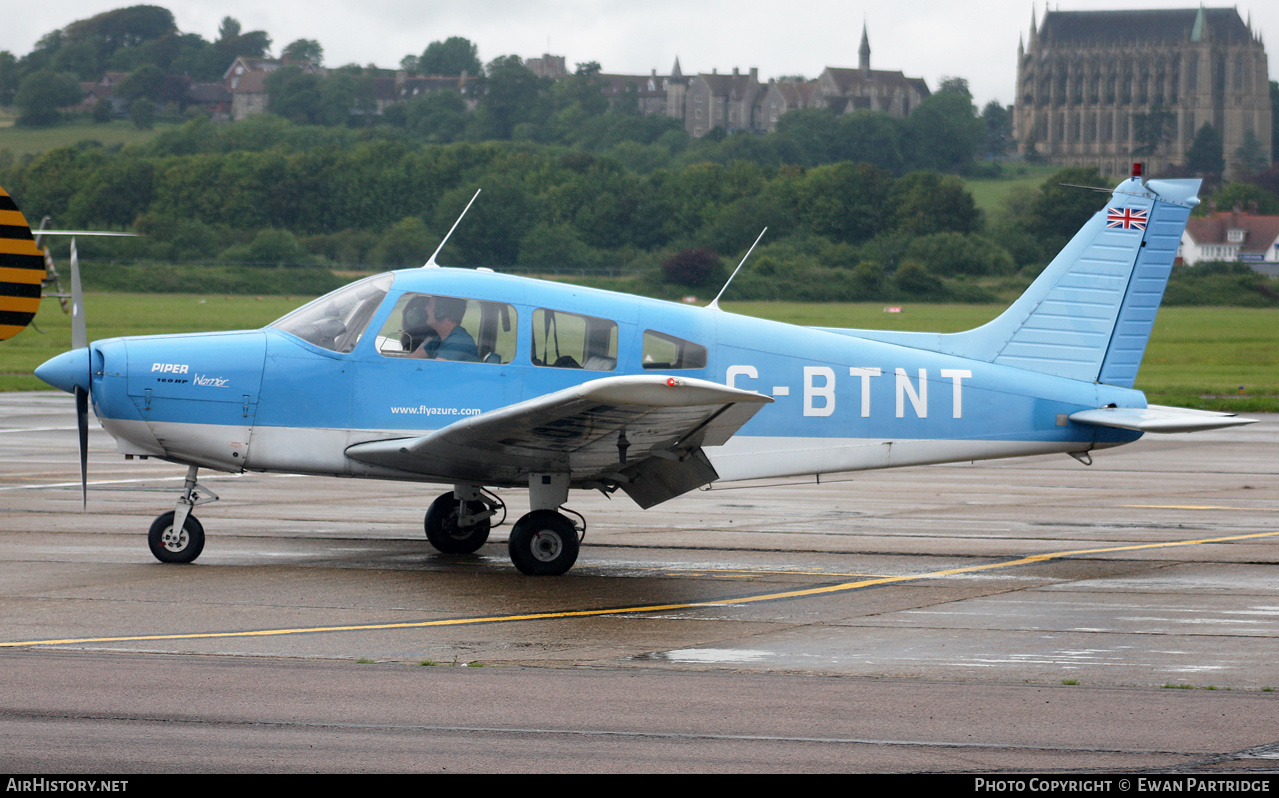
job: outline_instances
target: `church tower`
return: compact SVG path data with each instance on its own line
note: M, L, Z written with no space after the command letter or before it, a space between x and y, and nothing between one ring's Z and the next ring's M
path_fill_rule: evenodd
M686 101L687 81L682 72L678 57L676 57L672 70L667 82L666 116L684 121L686 112L685 107Z
M859 66L864 78L869 78L871 69L870 64L870 48L866 24L864 22L863 32L859 49Z

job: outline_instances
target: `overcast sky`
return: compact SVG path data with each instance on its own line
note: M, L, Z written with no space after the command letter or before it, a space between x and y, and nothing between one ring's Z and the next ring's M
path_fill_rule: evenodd
M863 22L869 29L872 67L924 78L935 89L943 76L966 77L979 107L991 99L1012 104L1018 41L1028 35L1032 12L1041 20L1045 3L1022 0L897 0L891 3L842 0L495 0L172 0L155 3L173 11L179 29L214 41L223 16L238 18L244 30L264 30L272 37L274 55L294 39L316 39L324 48L327 67L355 63L394 68L406 54L420 54L430 42L460 35L476 43L483 63L509 53L528 58L547 52L565 56L570 70L578 62L597 61L608 73L667 74L678 56L684 74L758 67L760 78L799 75L813 79L827 66L856 67ZM24 56L45 33L98 13L138 3L127 0L0 0L5 16L0 26L0 49ZM1242 18L1269 39L1270 79L1277 79L1274 54L1279 47L1279 1L1255 0L1236 5ZM1065 0L1051 4L1054 10L1075 11L1133 8L1196 8L1198 2L1122 0Z

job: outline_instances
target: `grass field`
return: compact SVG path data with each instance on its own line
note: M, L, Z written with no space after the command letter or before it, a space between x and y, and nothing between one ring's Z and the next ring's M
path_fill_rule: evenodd
M1036 190L1053 174L1062 168L1053 166L1032 164L1010 164L1003 164L1003 175L997 179L963 179L964 185L973 196L977 207L988 216L998 210L1006 198L1018 189Z
M1161 310L1136 384L1152 403L1244 412L1279 412L1279 309L1172 307ZM307 297L265 297L131 294L90 294L86 299L90 338L262 327L303 303ZM882 303L846 303L812 304L760 302L756 303L724 303L727 311L804 325L951 332L979 326L1002 312L1004 305L917 304L903 306L901 313L885 313ZM0 391L48 389L30 373L39 363L70 348L70 322L54 299L44 301L34 327L0 344Z
M105 124L96 124L78 121L70 124L45 128L28 128L0 125L0 151L8 150L13 156L36 155L49 150L75 145L83 141L95 141L107 146L144 143L164 131L179 126L175 123L157 123L152 130L140 130L131 122L124 120L116 120Z

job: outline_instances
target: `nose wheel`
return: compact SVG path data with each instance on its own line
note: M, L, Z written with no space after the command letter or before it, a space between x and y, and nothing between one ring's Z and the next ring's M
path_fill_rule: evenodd
M167 563L189 563L198 558L204 548L205 536L202 524L191 514L194 506L218 500L217 495L197 481L198 467L189 466L184 487L174 510L162 514L153 521L148 533L148 542L151 552L159 561Z
M151 525L148 535L148 544L153 555L162 562L171 563L188 563L193 561L201 554L205 541L205 535L201 523L193 516L188 514L180 527L175 527L175 511L169 511L158 516Z

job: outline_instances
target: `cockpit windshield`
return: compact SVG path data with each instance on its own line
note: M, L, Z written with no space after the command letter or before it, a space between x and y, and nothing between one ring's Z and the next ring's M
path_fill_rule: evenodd
M355 348L374 314L391 287L394 277L390 274L381 274L348 285L315 300L274 322L270 326L292 334L314 345L339 353L349 353Z

